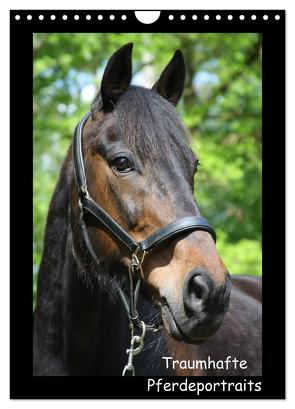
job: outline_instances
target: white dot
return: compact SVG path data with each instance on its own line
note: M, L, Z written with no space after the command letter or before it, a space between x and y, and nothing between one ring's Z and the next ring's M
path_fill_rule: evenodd
M209 15L205 15L204 18L205 20L209 20Z
M186 16L185 18L185 15L181 15L180 19L183 20L185 20Z
M232 20L233 18L233 16L232 15L228 15L228 20Z
M102 15L98 15L98 20L102 20L103 18L103 16Z
M279 14L278 16L277 14L275 17L276 20L279 20L280 18Z
M43 15L39 15L39 20L43 20L44 18L44 16Z
M31 15L27 15L27 19L30 20L32 20L32 16Z
M110 20L114 20L115 18L115 16L114 15L110 15L109 19L110 17Z
M89 20L91 20L91 16L90 15L86 15L86 19Z
M50 16L51 20L55 20L56 18L56 16L54 15L52 15Z
M15 20L20 20L20 16L18 15L16 15L15 18Z
M63 20L67 20L68 18L68 16L67 15L63 15L62 18Z
M251 18L252 20L256 20L256 15L252 15Z
M263 18L264 20L268 20L268 15L264 15Z
M197 20L197 15L193 15L192 18L193 20Z
M239 16L240 20L244 20L245 18L245 16L243 15L241 15Z
M74 18L75 20L79 20L79 15L75 15Z
M126 15L122 15L121 18L122 20L126 20L127 16L126 18Z
M174 16L173 15L169 15L168 19L169 17L169 20L173 20L174 18Z
M221 16L220 15L216 15L216 20L220 20L221 18Z

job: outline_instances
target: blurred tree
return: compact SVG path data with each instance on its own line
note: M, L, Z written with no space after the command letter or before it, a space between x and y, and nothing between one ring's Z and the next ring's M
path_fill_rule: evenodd
M34 279L37 274L42 252L44 228L49 201L57 179L61 164L70 143L74 127L87 110L98 89L107 60L116 49L129 42L134 42L133 61L133 83L151 87L178 47L182 50L186 59L187 75L185 92L178 109L192 135L192 145L202 164L196 177L196 195L203 213L216 228L218 235L217 245L222 257L230 272L234 274L261 274L261 35L253 33L226 34L208 33L142 33L138 34L90 33L35 33L33 42L34 64L34 99L33 104L34 126L34 240L33 247ZM36 280L34 280L34 294L36 290Z

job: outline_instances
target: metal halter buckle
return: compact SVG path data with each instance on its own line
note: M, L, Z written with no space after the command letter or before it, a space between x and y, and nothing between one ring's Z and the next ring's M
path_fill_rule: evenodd
M80 217L79 224L81 225L83 221L84 215L84 210L82 201L85 197L88 198L90 197L87 187L88 186L82 186L79 193L79 198L78 202L80 210ZM83 194L83 198L81 198L81 191Z
M129 266L129 267L133 266L137 269L140 269L144 261L145 256L147 252L145 251L142 252L139 246L137 246L137 247L133 254L132 255L132 260Z
M83 194L85 196L83 197L89 198L90 196L88 191L87 186L82 186L80 190Z

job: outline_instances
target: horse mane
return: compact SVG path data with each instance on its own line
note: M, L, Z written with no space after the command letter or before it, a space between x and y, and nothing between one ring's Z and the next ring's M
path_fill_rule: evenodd
M68 213L70 198L69 185L67 181L68 164L66 159L63 164L61 172L50 203L46 223L44 239L44 249L40 266L39 275L41 270L43 271L42 283L38 281L38 291L37 308L40 302L48 302L52 301L48 297L51 292L49 290L49 286L55 283L56 285L55 297L58 294L61 281L62 273L64 262L67 242L68 224Z

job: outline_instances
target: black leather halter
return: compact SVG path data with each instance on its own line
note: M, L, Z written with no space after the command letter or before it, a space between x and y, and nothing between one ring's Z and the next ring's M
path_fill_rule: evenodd
M74 168L79 197L79 203L81 212L80 217L80 223L85 244L95 261L98 263L98 261L90 240L84 218L85 212L89 212L101 223L129 250L131 257L131 261L129 267L129 276L130 292L129 297L124 293L122 289L118 288L118 292L128 315L132 325L143 328L142 340L143 340L145 329L156 329L156 325L147 325L139 320L136 308L137 299L140 285L140 274L137 274L137 282L135 287L133 282L135 273L141 272L144 255L159 245L185 232L200 230L207 232L211 235L214 241L216 241L216 233L205 218L194 215L177 220L156 231L144 240L140 242L135 241L124 228L117 223L108 213L93 200L89 194L84 164L83 145L82 139L84 126L91 114L87 113L78 124L75 130L73 142L73 150Z

